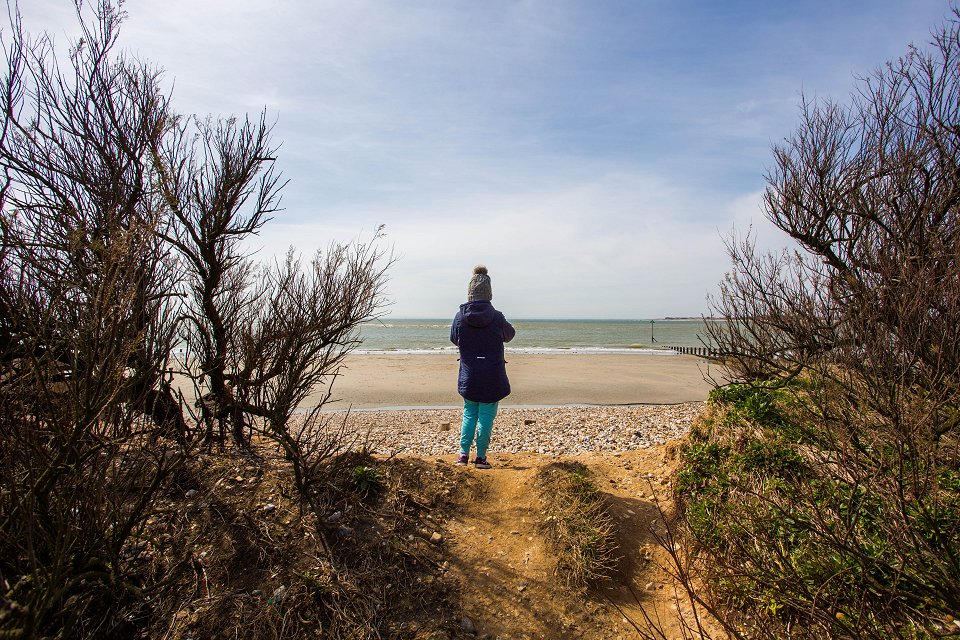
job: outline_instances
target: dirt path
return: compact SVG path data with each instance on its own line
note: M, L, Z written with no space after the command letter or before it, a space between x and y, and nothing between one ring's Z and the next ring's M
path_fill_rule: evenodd
M667 457L669 446L622 453L584 454L562 459L584 463L592 472L618 525L621 560L613 580L586 594L572 595L554 579L555 556L549 550L537 522L540 505L533 485L538 468L558 459L528 454L499 455L494 469L486 471L466 468L459 472L473 477L475 489L465 503L461 515L448 521L445 536L449 551L450 573L460 582L465 616L480 638L635 638L639 635L631 623L645 629L650 628L641 611L641 605L652 619L660 621L667 638L680 637L673 583L658 564L665 560L665 552L656 545L650 527L664 527L655 500L669 510L669 475L675 462Z

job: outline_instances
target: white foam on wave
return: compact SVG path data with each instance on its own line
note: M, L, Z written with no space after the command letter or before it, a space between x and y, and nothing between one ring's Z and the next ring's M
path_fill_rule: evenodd
M457 354L457 348L445 348L423 349L356 349L351 353L359 355L434 355Z
M645 355L662 356L675 356L678 352L667 349L633 348L571 347L567 348L549 347L527 347L517 348L507 347L506 351L507 355L513 354L530 355L592 355L615 354ZM457 354L456 346L430 349L392 349L388 350L376 349L358 349L353 352L358 355L434 355Z
M586 347L552 348L530 347L528 348L506 348L507 353L547 355L554 354L620 354L659 355L669 356L676 355L675 351L664 349L640 348L620 348Z

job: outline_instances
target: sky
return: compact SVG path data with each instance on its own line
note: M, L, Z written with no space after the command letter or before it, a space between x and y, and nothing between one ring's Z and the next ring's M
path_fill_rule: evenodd
M860 76L930 40L930 30L948 16L949 4L941 0L365 0L127 0L119 47L162 68L176 111L218 118L266 112L279 148L277 166L287 181L280 210L249 248L265 261L293 246L306 257L334 242L371 241L381 224L385 235L376 242L396 259L388 272L386 313L403 318L450 318L463 301L474 264L485 263L492 279L495 306L512 318L648 318L703 315L729 267L724 238L752 231L763 250L787 246L789 240L763 218L762 198L772 145L789 136L798 123L800 95L846 101ZM20 0L26 31L52 33L60 45L77 36L76 16L70 0Z

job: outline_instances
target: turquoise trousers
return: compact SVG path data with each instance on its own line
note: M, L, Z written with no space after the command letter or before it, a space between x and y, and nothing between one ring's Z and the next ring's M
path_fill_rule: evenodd
M477 457L485 459L493 424L498 408L498 403L479 403L464 399L464 405L460 447L461 453L469 454L475 435L476 441Z

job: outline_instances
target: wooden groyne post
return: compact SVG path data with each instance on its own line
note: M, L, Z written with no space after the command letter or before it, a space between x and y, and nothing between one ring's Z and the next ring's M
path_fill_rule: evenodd
M673 350L681 354L693 355L705 358L717 357L718 353L715 349L704 347L692 347L670 346L666 346L667 349Z

